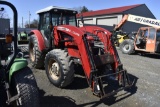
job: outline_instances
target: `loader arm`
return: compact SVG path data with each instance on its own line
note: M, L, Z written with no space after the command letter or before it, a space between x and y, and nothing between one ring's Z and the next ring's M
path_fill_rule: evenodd
M56 34L56 36L54 38L55 42L53 42L57 45L58 45L57 40L60 44L61 41L58 36L59 36L58 31L64 32L73 37L73 42L75 42L77 44L80 56L79 54L78 57L79 55L79 59L81 59L81 62L83 65L84 70L87 78L89 78L91 70L91 67L89 59L87 54L87 50L86 50L84 42L82 42L84 34L85 33L81 31L81 30L74 26L65 25L62 25L55 27L54 34Z
M54 33L57 35L58 35L57 31L61 31L66 33L73 37L73 38L72 42L73 40L77 45L79 51L79 55L77 55L81 60L81 62L83 66L83 68L88 79L90 78L90 73L91 73L93 69L95 70L96 68L92 68L95 66L95 62L94 61L90 61L92 60L92 56L90 56L88 50L90 50L86 48L89 46L85 46L89 43L85 43L84 37L85 35L88 36L85 33L85 31L92 33L98 37L101 42L103 42L104 46L104 47L108 47L104 49L105 51L105 53L111 53L109 54L113 55L114 59L114 71L116 71L116 68L117 70L119 64L121 64L117 51L115 50L113 45L112 44L111 37L111 33L105 29L95 26L88 26L82 27L78 29L77 27L66 25L61 25L54 29L56 29ZM55 36L55 42L60 41L58 42L62 42L57 39L61 37ZM86 37L87 41L91 38ZM56 43L54 44L59 44L57 43Z
M108 47L104 49L106 53L111 53L114 57L114 62L115 60L114 66L115 70L114 68L115 71L120 63L121 65L121 62L118 55L117 51L113 48L116 48L114 47L112 42L111 37L112 36L110 32L103 28L96 26L87 26L79 28L83 30L83 31L87 30L86 31L94 34L98 36L100 40L104 43L104 47Z
M160 20L158 20L150 18L140 16L129 14L128 14L124 15L124 16L118 25L115 26L114 31L116 31L118 29L127 21L131 22L145 25L153 27L160 28Z

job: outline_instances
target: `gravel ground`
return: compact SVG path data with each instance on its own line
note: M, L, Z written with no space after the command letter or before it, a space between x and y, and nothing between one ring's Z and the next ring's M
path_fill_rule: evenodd
M47 78L44 70L40 70L32 68L37 81L40 93L41 105L43 107L70 107L74 106L93 107L105 107L109 106L114 107L160 107L160 59L160 55L148 55L144 56L134 55L127 55L123 54L119 51L118 50L119 55L124 66L127 70L131 79L135 79L135 83L134 87L130 90L124 91L119 92L117 95L101 100L97 97L93 95L92 94L91 90L88 86L87 82L82 72L80 72L76 75L74 80L73 83L66 88L65 89L61 89L54 86L49 82Z

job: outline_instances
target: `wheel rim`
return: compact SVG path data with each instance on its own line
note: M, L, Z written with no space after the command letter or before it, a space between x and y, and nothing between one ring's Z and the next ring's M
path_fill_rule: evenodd
M131 47L129 44L125 44L123 47L124 52L125 51L129 51Z
M30 56L30 58L33 63L35 60L35 49L33 44L32 43L29 50Z
M48 66L49 73L51 78L54 80L58 80L60 76L60 69L59 65L54 59L50 59Z

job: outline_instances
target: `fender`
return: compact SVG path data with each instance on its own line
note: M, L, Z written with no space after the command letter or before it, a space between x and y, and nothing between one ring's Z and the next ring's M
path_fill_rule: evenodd
M32 30L30 34L30 35L34 34L38 40L39 49L42 51L43 50L46 48L45 45L44 39L42 35L39 30Z
M16 58L13 63L10 69L9 74L9 83L11 80L11 78L14 73L19 71L20 69L25 68L28 64L27 60L23 58Z

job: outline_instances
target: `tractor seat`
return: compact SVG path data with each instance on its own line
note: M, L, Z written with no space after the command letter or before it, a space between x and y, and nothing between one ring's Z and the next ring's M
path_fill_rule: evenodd
M141 42L141 37L138 36L136 41L136 45L139 45Z
M142 43L145 44L146 43L146 39L142 37L137 37L136 45L138 45Z

